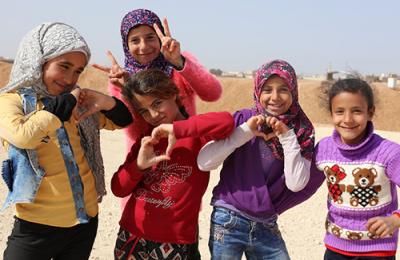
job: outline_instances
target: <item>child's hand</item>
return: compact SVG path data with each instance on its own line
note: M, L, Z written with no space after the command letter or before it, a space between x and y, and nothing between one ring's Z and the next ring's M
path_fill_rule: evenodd
M70 92L75 98L76 100L77 101L75 106L73 110L72 111L72 116L75 121L78 121L79 119L79 114L78 110L79 104L80 90L82 90L78 87L77 87Z
M268 140L268 135L264 133L259 130L259 127L265 124L265 117L262 115L257 115L249 118L246 123L256 137L257 136L264 138L266 140Z
M267 124L271 127L272 130L274 135L277 136L285 133L290 130L283 122L274 117L268 116L265 120Z
M166 149L166 155L169 159L169 157L176 142L176 138L173 129L173 124L162 124L153 129L152 134L152 138L158 140L164 138L168 138L168 145Z
M111 67L107 67L97 64L95 64L91 65L95 68L105 72L109 74L109 78L111 83L121 88L124 84L126 80L129 76L128 72L126 71L121 67L120 66L115 58L111 52L112 51L107 51L106 54L109 59L110 60L112 65Z
M383 237L392 236L395 231L400 227L400 219L398 216L392 215L391 216L383 217L374 217L369 219L366 225L367 228L369 232L383 238Z
M83 108L83 112L79 115L78 120L82 120L91 115L102 110L106 110L106 111L111 109L116 105L116 101L112 97L97 91L89 89L81 89L78 101L79 108Z
M167 155L163 155L157 156L154 151L154 145L156 145L157 144L159 140L151 137L152 136L146 136L142 138L141 142L141 146L138 153L137 161L137 165L140 170L144 170L164 160L169 160L169 158Z
M165 36L157 24L154 24L153 26L161 42L161 50L160 50L166 60L167 60L175 66L179 68L183 68L184 64L183 63L183 59L181 55L180 47L180 43L176 40L172 38L168 24L167 20L168 19L164 18L163 23L164 30L165 32Z

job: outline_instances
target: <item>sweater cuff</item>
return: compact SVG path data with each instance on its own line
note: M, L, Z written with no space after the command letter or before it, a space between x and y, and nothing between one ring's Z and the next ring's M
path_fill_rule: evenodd
M77 101L75 97L70 93L65 93L60 95L59 95L54 98L50 98L42 101L44 103L44 107L43 110L45 110L55 115L63 122L67 121L71 118L72 112L76 105Z
M300 145L299 144L295 133L293 129L290 129L290 130L283 134L278 135L279 142L280 142L284 150L291 149L289 150L300 149Z
M116 105L111 109L107 111L105 110L101 110L102 113L115 124L121 127L124 127L132 123L133 119L131 114L129 110L123 102L118 99L114 97L112 98L116 101Z
M182 67L179 67L172 64L173 68L178 71L182 71L185 67L186 61L185 57L182 55L181 54L182 62Z
M237 140L237 146L235 147L240 147L254 137L254 134L246 122L244 122L235 129L231 136L233 140Z

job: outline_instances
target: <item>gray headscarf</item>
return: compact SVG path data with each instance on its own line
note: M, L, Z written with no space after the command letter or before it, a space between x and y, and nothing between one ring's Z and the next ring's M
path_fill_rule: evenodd
M17 53L12 69L9 82L5 87L0 89L0 93L13 92L23 88L32 88L41 97L51 97L47 90L42 78L42 67L47 61L64 54L78 51L84 53L89 61L91 55L89 47L83 37L72 27L66 24L57 22L44 23L36 27L26 34L22 40ZM95 178L96 188L100 201L102 196L106 194L104 178L104 167L100 147L100 136L98 116L99 115L95 114L79 123L79 131L81 138L81 144L84 150L86 158Z

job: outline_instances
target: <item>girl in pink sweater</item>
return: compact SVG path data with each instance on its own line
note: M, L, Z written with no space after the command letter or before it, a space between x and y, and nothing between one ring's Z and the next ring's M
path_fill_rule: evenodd
M110 52L107 53L112 63L112 67L108 68L97 65L93 66L109 73L110 81L108 88L111 94L119 98L121 95L120 90L127 76L151 68L156 68L161 70L170 77L179 90L183 105L190 116L196 114L195 98L196 94L201 99L205 101L215 101L221 96L222 90L221 85L217 79L211 74L191 55L187 53L181 53L180 44L176 39L172 38L170 30L166 18L162 23L158 16L150 10L142 9L136 9L126 14L122 20L121 25L121 29L122 43L125 56L124 68L120 67ZM125 129L127 140L127 152L131 147L149 128L149 124L136 114L130 106L130 109L134 117L134 123Z

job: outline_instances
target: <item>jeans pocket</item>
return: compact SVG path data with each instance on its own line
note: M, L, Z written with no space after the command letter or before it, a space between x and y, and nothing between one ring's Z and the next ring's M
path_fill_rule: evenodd
M6 159L8 160L4 160L2 164L2 177L7 186L10 192L11 190L12 192L13 180L14 176L12 162L10 159Z
M273 235L279 238L283 238L282 237L278 224L275 222L273 223L265 223L263 224L264 228L268 230L268 231L272 233L272 235Z
M233 214L228 210L216 208L214 208L211 217L212 226L219 226L229 230L235 227L237 220L235 215Z

